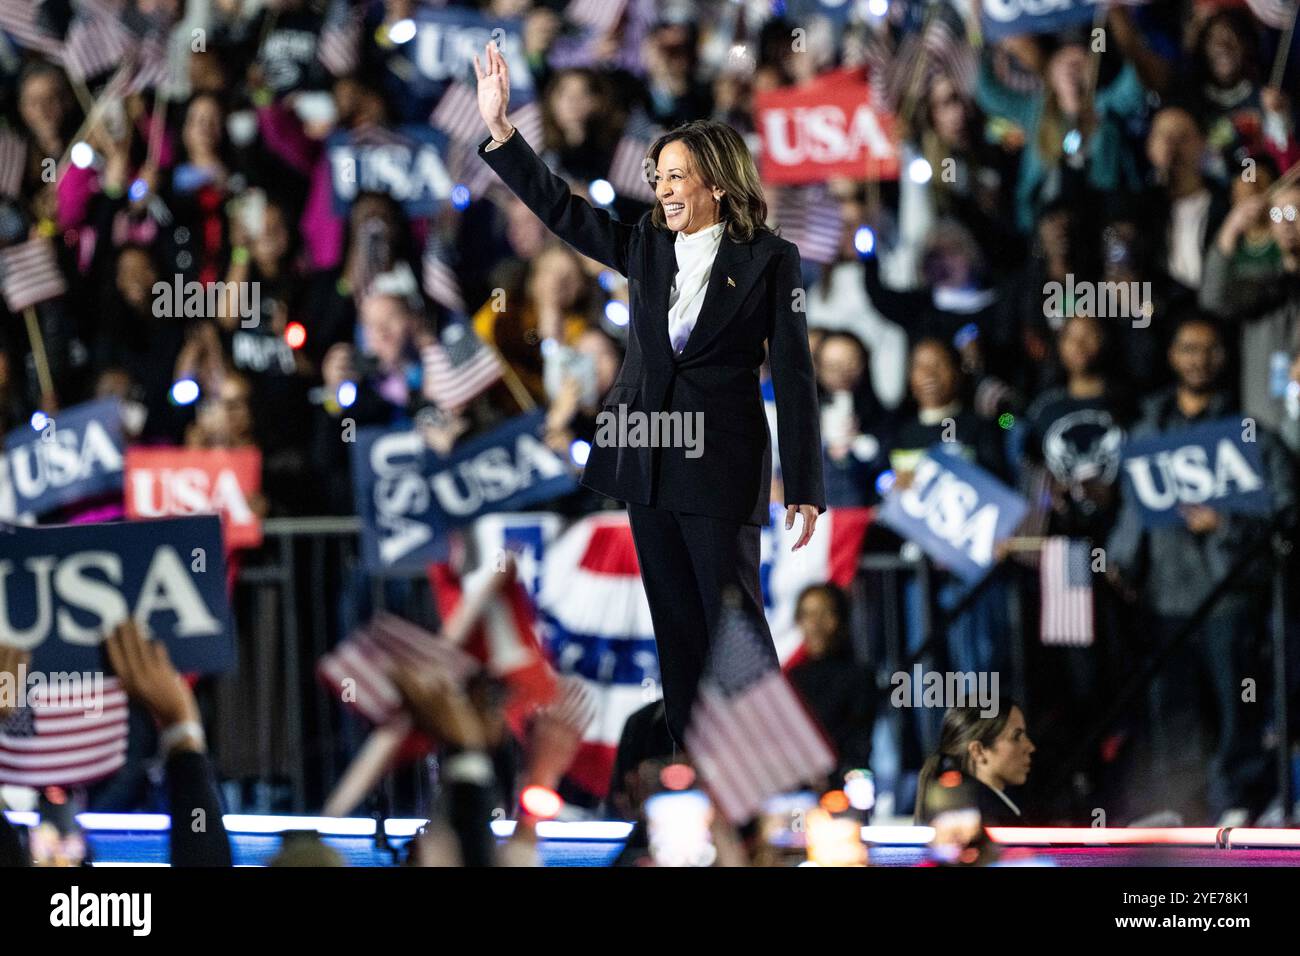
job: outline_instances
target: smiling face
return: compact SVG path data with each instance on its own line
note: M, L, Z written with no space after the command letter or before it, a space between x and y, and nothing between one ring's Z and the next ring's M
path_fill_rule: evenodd
M389 370L397 367L407 348L413 325L412 316L404 304L396 297L385 295L367 296L362 302L360 313L367 349L379 362L382 367Z
M959 369L954 365L951 355L938 343L924 340L913 349L909 377L912 395L921 409L940 408L956 400L959 384Z
M1204 55L1215 83L1225 87L1233 85L1240 79L1242 72L1244 52L1239 38L1227 22L1219 21L1211 25L1206 32L1204 47Z
M663 146L659 154L654 183L657 198L662 205L668 229L689 235L715 224L718 220L719 203L714 200L715 192L720 195L722 191L706 184L697 171L690 152L681 141L673 141Z
M1190 391L1201 393L1209 391L1215 387L1225 362L1224 348L1215 329L1206 322L1187 322L1178 329L1169 348L1169 361L1182 387Z

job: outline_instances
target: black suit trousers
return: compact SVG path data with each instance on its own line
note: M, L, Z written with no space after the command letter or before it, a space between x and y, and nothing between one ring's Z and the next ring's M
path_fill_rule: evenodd
M765 616L759 578L760 528L755 524L628 503L630 524L655 632L667 724L675 742L683 745L697 686L705 670L725 600L734 598L761 645L761 652L769 654L775 665L777 654ZM727 661L715 659L713 666L725 672Z

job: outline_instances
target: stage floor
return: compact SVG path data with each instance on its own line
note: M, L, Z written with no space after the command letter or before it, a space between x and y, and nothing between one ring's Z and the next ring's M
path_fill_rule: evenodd
M1103 829L996 828L990 833L1002 848L1001 865L1081 867L1177 867L1216 866L1267 867L1300 865L1300 830L1231 828ZM231 836L236 866L265 866L280 849L282 831L317 830L350 866L390 866L403 857L405 846L423 821L394 819L385 822L387 850L375 839L376 825L371 819L272 816L227 815L226 824ZM80 819L87 833L95 866L167 865L169 818L154 814L83 814ZM541 861L547 866L607 866L621 849L630 825L619 821L546 823L539 828ZM863 829L872 865L900 868L924 863L929 832L925 827L869 826ZM35 823L34 814L9 812L8 816L17 826ZM492 825L499 838L507 838L513 825L507 822Z

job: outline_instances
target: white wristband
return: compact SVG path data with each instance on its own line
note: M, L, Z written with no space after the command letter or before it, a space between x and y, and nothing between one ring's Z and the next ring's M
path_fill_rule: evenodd
M206 740L204 730L200 722L194 721L182 721L167 728L160 734L160 749L164 757L169 757L174 749L187 739L192 739L197 743L200 750L206 750Z

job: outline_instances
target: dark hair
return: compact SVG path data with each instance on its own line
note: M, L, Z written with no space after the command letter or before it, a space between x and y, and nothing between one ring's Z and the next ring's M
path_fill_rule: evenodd
M795 605L795 614L797 622L800 609L805 599L815 593L824 594L831 603L833 612L837 619L837 626L833 635L829 653L833 654L848 647L850 606L844 590L831 581L807 586L800 592Z
M689 152L694 172L698 173L708 187L723 189L718 217L727 222L726 232L734 241L749 242L759 233L772 231L766 225L768 209L754 160L743 138L727 124L711 120L695 120L683 124L658 138L650 148L646 158L647 178L657 166L659 155L667 144L680 140ZM660 228L668 228L661 203L656 202L652 209L652 224Z
M919 774L914 815L916 824L924 824L927 813L927 793L940 774L949 770L955 770L967 776L973 776L969 760L969 744L976 742L990 749L1006 727L1013 709L1020 707L1016 701L1007 697L998 697L996 715L990 717L983 716L981 706L951 707L944 716L938 748L926 760Z
M1242 48L1241 77L1253 83L1258 79L1259 37L1253 16L1246 9L1222 9L1209 16L1202 25L1193 42L1191 64L1192 96L1204 96L1204 85L1214 82L1206 53L1206 45L1211 29L1217 25L1226 26L1236 37Z

